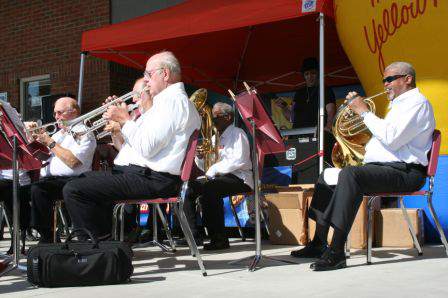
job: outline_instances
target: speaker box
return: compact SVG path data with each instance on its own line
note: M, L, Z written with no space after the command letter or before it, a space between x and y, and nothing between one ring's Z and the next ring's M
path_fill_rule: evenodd
M291 184L314 184L318 179L319 159L317 155L318 149L318 143L316 139L311 137L301 137L299 138L285 141L287 151L284 153L272 154L266 156L264 165L267 167L284 166L292 166L298 163L300 163L292 169L292 175Z

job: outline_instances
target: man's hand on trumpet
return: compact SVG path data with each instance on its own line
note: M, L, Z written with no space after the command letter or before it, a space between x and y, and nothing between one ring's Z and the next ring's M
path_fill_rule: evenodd
M104 128L104 131L110 132L112 135L116 135L121 133L121 127L119 123L114 121L108 121L108 122Z
M121 128L125 123L126 121L131 120L131 116L129 115L127 106L125 103L121 103L121 104L116 106L114 105L110 106L107 110L103 115L103 118L113 121L118 122Z
M367 104L366 104L361 96L359 96L357 92L352 91L351 93L350 91L346 97L349 106L351 110L353 110L356 114L360 115L364 112L370 111L369 110L369 108Z

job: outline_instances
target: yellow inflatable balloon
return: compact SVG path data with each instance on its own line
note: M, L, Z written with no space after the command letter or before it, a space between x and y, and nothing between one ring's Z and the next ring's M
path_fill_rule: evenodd
M448 98L448 60L446 56L448 52L448 1L442 0L334 0L337 31L342 44L367 94L372 95L383 90L382 75L385 66L395 61L405 61L411 63L416 70L417 78L417 85L421 91L430 101L434 109L437 128L442 131L442 143L441 154L448 154L448 106L445 102ZM384 97L376 100L379 115L384 116L387 111L388 100Z

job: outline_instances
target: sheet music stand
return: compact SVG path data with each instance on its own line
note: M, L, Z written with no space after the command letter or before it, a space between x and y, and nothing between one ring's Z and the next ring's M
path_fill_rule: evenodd
M39 158L44 159L49 157L48 150L46 147L36 142L28 142L26 135L24 126L17 111L7 102L0 100L0 169L13 169L13 253L12 262L9 264L11 260L7 259L8 267L2 272L0 272L0 277L15 269L22 271L26 271L26 266L19 265L20 228L20 201L18 198L18 189L19 183L18 172L19 168L25 170L33 170L40 169L42 164L35 156L39 156Z
M262 172L265 155L285 152L286 149L281 136L265 109L259 98L255 89L251 89L245 82L244 84L247 90L235 96L230 89L229 92L234 100L236 107L240 114L243 121L252 135L252 160L254 183L255 215L256 215L255 222L256 235L255 238L256 245L255 256L249 258L253 258L249 266L249 271L254 271L259 263L262 259L261 246L260 199L259 174ZM265 256L263 257L276 261L294 264L296 263L284 260L278 260ZM233 263L238 262L242 260L230 262Z

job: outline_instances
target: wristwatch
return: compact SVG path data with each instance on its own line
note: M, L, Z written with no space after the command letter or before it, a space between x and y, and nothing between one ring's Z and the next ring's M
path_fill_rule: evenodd
M53 140L48 146L49 149L53 149L56 145L56 141Z

